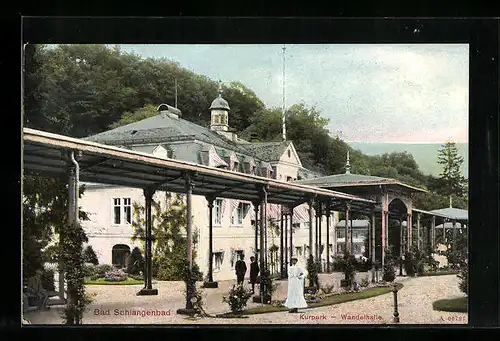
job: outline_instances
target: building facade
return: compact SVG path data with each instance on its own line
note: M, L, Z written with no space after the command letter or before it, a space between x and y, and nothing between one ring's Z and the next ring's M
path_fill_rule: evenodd
M180 110L163 104L158 107L158 115L86 138L88 140L155 155L162 158L171 158L193 163L285 181L293 181L321 176L303 167L299 157L291 141L253 143L239 138L229 127L229 105L219 89L219 96L211 103L211 127L203 127L183 119ZM145 199L141 189L98 184L86 184L85 195L79 200L83 210L89 213L90 220L82 222L89 240L88 244L93 247L101 264L112 264L123 267L127 265L127 258L134 246L143 249L142 241L133 241L134 204L144 205ZM247 262L259 250L255 250L255 220L253 203L219 197L214 201L213 216L213 276L215 281L235 278L234 265L238 256L243 254ZM209 256L209 212L207 199L202 196L192 196L193 227L198 237L195 246L197 255L195 260L204 274L208 272ZM305 266L309 250L309 213L307 203L294 208L293 227L288 229L287 239L283 246ZM281 206L268 204L267 210L268 214L267 242L268 260L272 272L279 272L280 239L279 230L281 214ZM338 214L333 212L330 218L330 241L335 236L334 227L338 221ZM165 193L157 192L154 198L161 203ZM326 229L322 229L322 240L324 246L326 241ZM293 250L289 246L290 230L292 230ZM323 246L323 258L327 248ZM322 226L326 226L326 217Z

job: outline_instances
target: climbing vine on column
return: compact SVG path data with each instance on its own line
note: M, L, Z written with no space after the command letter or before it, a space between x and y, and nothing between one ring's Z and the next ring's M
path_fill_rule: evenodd
M89 296L85 293L85 283L83 244L88 241L84 231L80 224L69 224L64 232L64 248L62 248L62 256L64 260L64 270L67 283L68 303L63 313L63 319L67 325L77 325L82 324L83 314L87 305L91 303Z

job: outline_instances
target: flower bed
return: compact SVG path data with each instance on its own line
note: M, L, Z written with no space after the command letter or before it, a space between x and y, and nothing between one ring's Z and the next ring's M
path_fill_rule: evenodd
M104 281L109 282L119 282L126 281L128 278L128 276L123 270L119 269L115 269L105 273L104 280Z

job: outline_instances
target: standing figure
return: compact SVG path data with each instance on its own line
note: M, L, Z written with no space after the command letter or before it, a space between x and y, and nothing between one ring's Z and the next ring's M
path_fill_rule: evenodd
M237 283L238 285L243 284L245 273L246 275L247 268L246 264L244 261L244 257L243 253L240 257L240 259L236 262L235 266L235 270L237 278Z
M298 261L297 258L291 258L291 265L288 269L288 293L287 298L284 305L288 308L290 313L297 313L299 308L307 308L307 303L304 297L304 280L308 272L303 268L296 265Z
M253 257L250 257L251 262L250 269L250 282L252 285L252 294L254 293L254 289L260 269L255 257L251 256Z

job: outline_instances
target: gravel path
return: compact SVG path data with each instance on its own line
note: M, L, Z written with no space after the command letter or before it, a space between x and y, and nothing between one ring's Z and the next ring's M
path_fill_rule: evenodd
M95 300L88 308L83 320L84 324L319 324L374 323L383 324L392 323L393 309L393 293L370 298L336 305L303 310L303 313L295 314L284 312L251 315L246 318L204 318L195 320L176 314L176 310L185 306L184 295L184 282L158 282L153 285L159 289L159 296L135 296L142 286L119 285L113 286L87 286L87 292L96 294ZM412 278L398 277L404 284L404 288L398 293L398 305L401 323L422 324L467 323L467 314L439 312L432 309L432 302L438 299L464 296L459 290L457 275ZM228 305L222 302L222 297L236 281L219 282L219 289L204 289L207 313L214 314L228 312ZM28 313L24 315L33 324L61 324L60 307L53 307L48 311ZM342 274L320 274L320 283L333 283L338 287ZM287 281L278 281L279 287L276 295L277 299L286 299ZM148 311L150 316L124 315L132 311L138 311L140 315L142 310ZM260 304L249 302L248 307L260 306ZM357 275L358 279L368 276L362 273Z

